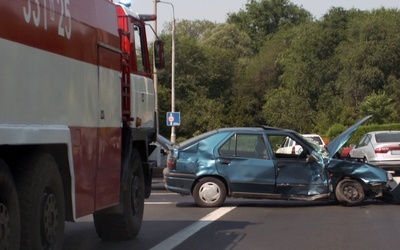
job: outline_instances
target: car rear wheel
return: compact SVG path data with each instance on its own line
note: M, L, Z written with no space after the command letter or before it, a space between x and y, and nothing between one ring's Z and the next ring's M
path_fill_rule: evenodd
M346 205L357 205L361 203L365 198L365 194L362 186L358 181L350 179L342 179L338 184L335 191L335 194L338 201Z
M201 207L217 207L221 206L224 202L226 198L226 188L223 182L216 178L211 177L207 177L199 180L196 184L193 190L193 197L197 205Z

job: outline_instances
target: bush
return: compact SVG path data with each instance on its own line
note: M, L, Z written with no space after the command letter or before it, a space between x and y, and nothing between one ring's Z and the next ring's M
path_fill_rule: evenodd
M338 136L347 129L347 127L341 124L335 123L337 124L332 125L329 129L327 133L327 137L331 140L332 140Z
M345 144L346 146L352 144L357 144L358 142L364 134L373 131L395 130L400 130L400 123L391 123L393 124L388 124L378 125L374 124L372 125L360 126L351 137L347 143ZM332 140L338 136L343 132L349 128L341 124L334 124L329 128L328 133L327 135L330 140Z

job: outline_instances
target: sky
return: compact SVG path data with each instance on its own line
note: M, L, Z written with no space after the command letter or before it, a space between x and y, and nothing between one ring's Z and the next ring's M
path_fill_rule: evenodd
M248 0L168 0L164 2L173 3L174 9L170 4L159 2L157 5L157 29L159 34L166 22L171 22L173 19L173 11L177 21L185 19L188 20L206 20L218 23L222 23L226 21L227 15L229 13L235 13L242 9L245 10L245 5ZM400 0L291 0L291 2L307 10L317 19L321 18L325 14L326 14L330 7L342 7L345 9L349 9L354 8L362 10L370 10L383 7L388 8L395 8L400 9ZM144 14L150 14L154 13L154 0L132 0L132 4L131 8L134 12Z

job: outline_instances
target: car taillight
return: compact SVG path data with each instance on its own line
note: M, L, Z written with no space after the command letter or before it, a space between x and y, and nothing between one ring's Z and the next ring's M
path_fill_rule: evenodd
M292 147L292 153L291 151L292 154L296 154L295 150L295 146Z
M384 154L388 152L389 150L389 148L387 147L380 147L382 148L377 148L375 149L375 153L380 154Z
M167 167L170 169L175 169L176 167L176 158L171 155L168 155L167 163Z
M384 154L390 151L396 150L400 150L400 146L394 146L392 147L383 147L377 148L375 149L375 153L380 154L378 153L383 154Z

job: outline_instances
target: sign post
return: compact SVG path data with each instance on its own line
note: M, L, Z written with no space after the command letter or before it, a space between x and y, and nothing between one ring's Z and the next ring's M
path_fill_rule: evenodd
M172 126L171 138L171 142L174 143L175 143L176 136L174 132L174 127L176 126L180 126L180 112L167 112L166 115L166 120L167 126Z
M180 126L180 112L167 112L166 116L167 122L167 126Z

